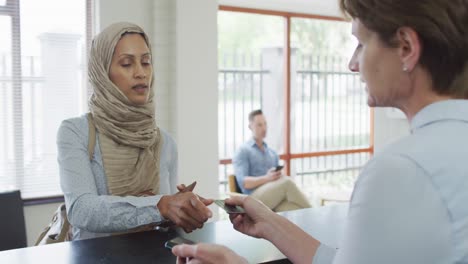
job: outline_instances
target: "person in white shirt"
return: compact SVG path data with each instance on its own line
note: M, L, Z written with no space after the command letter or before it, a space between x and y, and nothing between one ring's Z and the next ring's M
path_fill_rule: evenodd
M247 213L243 215L232 215L231 220L235 229L248 235L269 240L294 263L376 264L391 263L468 263L468 154L468 88L468 0L379 0L340 0L341 9L352 17L352 30L359 43L349 63L349 70L360 73L362 81L367 85L368 105L372 107L396 107L404 112L411 127L411 134L395 143L373 157L364 168L357 180L350 204L345 231L338 249L323 244L281 216L277 215L251 197L236 197L229 199L225 203L243 206ZM181 260L186 257L191 258L190 263L245 263L245 259L223 246L204 244L194 245L181 245L173 248L173 253Z

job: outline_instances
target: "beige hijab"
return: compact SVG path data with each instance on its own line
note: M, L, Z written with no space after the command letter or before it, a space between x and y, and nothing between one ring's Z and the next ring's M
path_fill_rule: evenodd
M96 128L99 133L99 142L103 159L104 167L107 177L107 182L109 193L117 196L136 195L150 192L155 194L159 193L159 168L162 139L159 129L156 125L155 116L155 109L153 101L154 93L151 82L149 101L145 104L140 106L132 104L120 90L109 78L109 73L112 57L117 43L125 33L137 33L143 36L150 50L150 44L147 36L141 28L131 23L122 22L113 24L105 29L98 35L94 39L91 46L88 70L89 79L93 87L93 93L89 102L89 106Z

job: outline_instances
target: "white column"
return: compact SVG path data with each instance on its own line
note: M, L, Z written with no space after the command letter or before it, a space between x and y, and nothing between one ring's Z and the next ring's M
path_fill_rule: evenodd
M179 176L182 183L191 183L194 179L198 181L197 191L202 195L209 197L218 197L219 190L217 141L218 141L217 112L218 95L217 90L217 12L218 6L216 1L196 0L176 0L175 13L176 11L175 78L176 84L174 88L174 106L172 114L176 137L179 149Z
M155 0L153 3L153 28L152 39L153 59L155 75L154 76L155 80L156 110L156 117L158 125L173 135L175 135L172 111L174 103L175 71L175 20L175 2L172 0Z

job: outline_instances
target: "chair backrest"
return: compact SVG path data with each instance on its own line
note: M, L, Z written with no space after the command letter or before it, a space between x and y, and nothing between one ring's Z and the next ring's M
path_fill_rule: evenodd
M16 190L17 191L12 191L0 192L0 210L2 213L2 218L0 226L0 233L3 235L0 239L0 250L6 250L27 247L25 224L23 208L23 203L20 192Z
M228 175L228 179L229 191L233 193L242 193L242 191L238 184L236 177L234 174L230 174L232 175Z

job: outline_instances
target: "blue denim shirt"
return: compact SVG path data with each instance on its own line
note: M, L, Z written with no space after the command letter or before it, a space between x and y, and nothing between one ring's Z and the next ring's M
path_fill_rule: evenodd
M251 194L255 189L246 189L243 187L244 183L245 176L262 176L266 174L269 169L278 165L279 158L276 152L269 148L267 144L264 141L263 144L264 150L262 151L257 145L253 138L248 141L242 145L233 158L233 162L236 178L241 189L243 193L247 194Z

